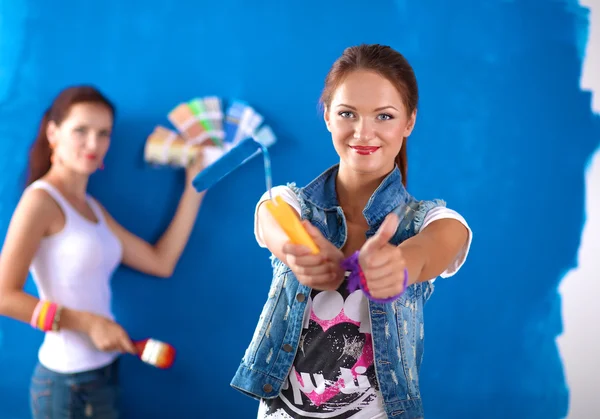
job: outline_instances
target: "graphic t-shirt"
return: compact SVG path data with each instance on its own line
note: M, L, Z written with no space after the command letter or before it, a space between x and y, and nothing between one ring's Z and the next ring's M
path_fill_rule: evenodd
M280 396L275 399L261 401L258 418L269 419L306 418L363 419L386 418L382 404L375 373L373 349L367 299L362 291L358 290L349 295L346 280L337 291L313 291L307 305L308 314L305 318L298 351L288 378L284 384Z

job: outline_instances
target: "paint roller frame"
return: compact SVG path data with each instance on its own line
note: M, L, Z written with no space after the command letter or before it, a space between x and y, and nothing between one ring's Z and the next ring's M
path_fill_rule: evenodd
M192 186L200 193L209 189L231 173L251 159L261 151L261 144L250 136L237 144L224 154L217 160L210 165L206 167L196 175L192 181Z

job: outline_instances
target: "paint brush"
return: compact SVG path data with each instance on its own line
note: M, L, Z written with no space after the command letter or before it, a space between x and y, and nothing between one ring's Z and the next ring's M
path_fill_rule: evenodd
M161 369L165 369L169 368L173 365L176 351L172 345L153 339L146 339L133 342L138 352L138 357L144 362Z

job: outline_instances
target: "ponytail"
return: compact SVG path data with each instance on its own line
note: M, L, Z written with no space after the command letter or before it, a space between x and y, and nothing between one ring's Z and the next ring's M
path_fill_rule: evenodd
M407 172L408 168L407 153L407 138L405 137L403 141L402 146L398 155L397 155L395 160L396 164L399 168L402 178L402 183L406 189L407 185Z
M29 170L26 185L29 186L30 184L44 176L49 170L51 166L51 157L52 151L47 136L47 129L50 118L50 108L44 114L40 123L37 136L30 150L29 159Z

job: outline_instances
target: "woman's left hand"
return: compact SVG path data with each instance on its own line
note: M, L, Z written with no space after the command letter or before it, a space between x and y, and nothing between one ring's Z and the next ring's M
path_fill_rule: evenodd
M407 265L400 247L390 244L389 241L394 235L399 225L399 219L396 214L390 213L386 218L376 233L372 237L367 240L360 250L359 255L359 262L364 274L370 294L375 298L382 299L392 297L401 293L404 289L404 281L405 269Z
M204 160L204 156L202 151L199 151L195 156L189 165L185 168L186 174L186 187L193 187L192 182L196 175L202 171L205 167Z

